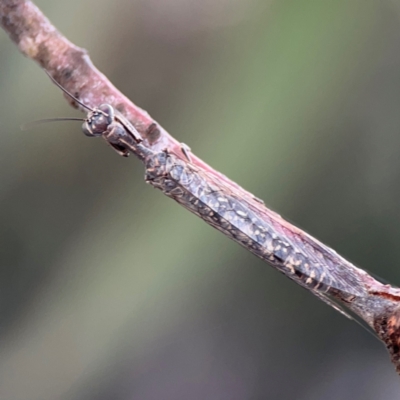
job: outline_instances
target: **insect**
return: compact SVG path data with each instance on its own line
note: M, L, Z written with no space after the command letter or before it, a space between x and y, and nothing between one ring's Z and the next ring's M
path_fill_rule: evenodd
M54 80L48 72L53 82L71 98L88 111L86 118L81 119L83 133L90 137L101 137L121 156L136 155L145 165L145 181L226 235L346 316L352 318L347 309L362 318L378 335L388 348L398 372L400 372L400 290L388 285L384 285L340 256L336 252L285 220L281 216L270 210L261 201L237 185L232 185L193 162L189 147L182 143L179 153L167 148L159 149L147 142L129 121L109 104L104 104L94 108L89 107L73 96Z

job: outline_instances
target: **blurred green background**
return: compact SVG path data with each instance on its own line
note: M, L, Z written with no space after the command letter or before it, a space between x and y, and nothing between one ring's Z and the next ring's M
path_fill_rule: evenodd
M57 116L77 116L38 66L22 56L3 31L0 35L0 201L0 398L7 400L87 399L92 400L196 400L211 399L382 400L399 398L398 378L383 346L355 323L348 320L143 182L143 166L134 159L121 159L100 140L86 138L75 123L47 124L22 133L18 126L31 120ZM94 63L134 102L145 109L177 139L188 144L194 153L264 200L266 204L355 263L395 284L400 284L400 112L400 2L387 0L280 0L141 0L92 0L60 2L45 0L35 2L72 42L89 50Z

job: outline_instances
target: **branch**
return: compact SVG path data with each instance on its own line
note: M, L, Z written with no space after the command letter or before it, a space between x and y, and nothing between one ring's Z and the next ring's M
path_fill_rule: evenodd
M91 136L101 136L121 155L135 154L145 163L147 182L160 189L167 195L220 231L347 316L343 306L359 316L372 328L387 347L397 371L400 375L400 289L379 282L362 270L354 266L331 249L292 225L264 206L262 202L191 153L187 148L172 137L142 109L132 103L113 86L94 66L85 50L74 45L61 35L33 3L26 0L0 0L0 24L24 55L34 60L52 76L62 87L93 110L88 114L85 133ZM84 108L68 97L70 103L84 112ZM97 108L101 103L110 105ZM104 126L104 117L109 118Z
M75 45L68 40L57 30L37 7L30 0L0 0L0 25L9 35L11 39L25 56L35 61L43 68L63 87L84 103L91 107L106 103L111 105L129 120L147 142L150 148L157 150L168 148L179 153L182 145L170 135L144 110L134 104L118 90L112 84L92 63L86 50ZM191 158L192 163L206 170L233 187L239 187L235 183L231 182L222 174L213 169L193 154ZM85 111L77 104L67 97L71 105Z

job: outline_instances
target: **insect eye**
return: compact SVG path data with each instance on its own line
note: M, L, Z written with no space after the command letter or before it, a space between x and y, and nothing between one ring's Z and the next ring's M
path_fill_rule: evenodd
M112 106L108 104L103 104L98 107L99 112L103 113L104 116L111 122L114 118L114 110Z
M82 124L82 130L85 135L89 137L91 137L96 136L93 133L92 129L91 131L90 123L86 121Z
M99 114L94 115L89 124L92 132L94 135L98 134L102 134L107 128L108 126L111 122L108 117L102 114L98 113Z
M112 107L108 105L103 105L89 113L87 118L82 126L82 130L85 135L92 137L97 136L101 136L105 132L106 132L110 124L112 123L114 116Z

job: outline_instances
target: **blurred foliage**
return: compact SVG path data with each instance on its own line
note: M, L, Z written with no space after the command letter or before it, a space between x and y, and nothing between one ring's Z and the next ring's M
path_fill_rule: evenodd
M230 399L336 399L391 400L398 397L398 379L383 347L360 327L340 315L143 182L143 167L135 160L118 158L102 141L85 138L73 123L45 125L28 132L18 130L21 123L40 118L73 115L60 93L37 66L22 57L4 33L0 35L0 112L2 145L0 149L0 275L1 346L0 351L0 398L10 400L85 399ZM400 215L398 201L400 193L400 51L400 6L394 1L348 0L324 1L202 0L82 1L54 2L43 0L36 3L71 41L88 49L95 64L134 102L151 113L168 131L206 161L266 201L268 205L357 264L395 284L400 281L399 259Z

